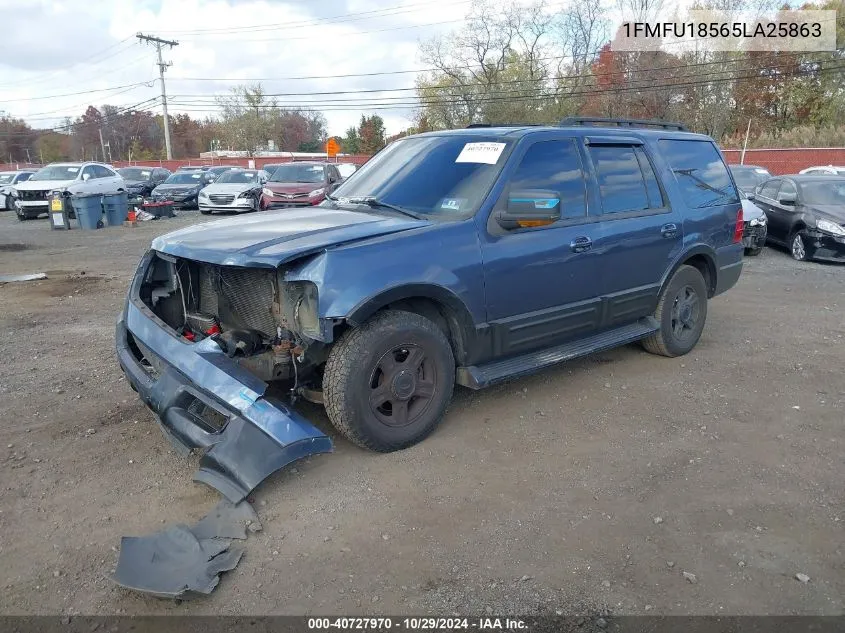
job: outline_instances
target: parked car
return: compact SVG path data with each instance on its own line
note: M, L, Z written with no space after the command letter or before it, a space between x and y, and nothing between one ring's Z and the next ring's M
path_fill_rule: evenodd
M18 184L24 182L29 179L36 170L20 170L16 171L8 171L0 172L0 211L14 210L14 198L10 195L13 187Z
M82 194L107 194L125 191L126 184L123 178L109 165L92 162L77 162L73 163L56 163L45 166L31 175L28 180L14 186L10 193L15 199L17 217L21 221L37 217L48 212L49 198L52 192L61 191L68 198L69 216L74 217L70 196Z
M807 168L799 171L800 175L808 174L823 175L832 175L845 176L845 167L829 165L825 166L816 166Z
M346 179L354 173L358 168L357 164L351 163L336 163L335 166L343 179Z
M173 203L174 208L196 208L198 204L198 194L208 183L205 173L199 170L181 171L176 171L162 183L155 187L152 192L150 198L155 202L168 201Z
M317 205L325 199L326 195L335 189L343 181L335 165L322 162L291 162L279 166L270 177L270 181L264 187L261 202L261 209L300 207Z
M260 200L262 193L262 186L268 181L268 174L262 170L248 170L239 168L229 170L219 175L217 179L199 192L198 203L200 212L204 214L210 214L214 211L233 211L237 213L249 211L256 211L260 209Z
M282 165L286 164L288 163L270 163L262 166L261 168L265 171L272 177L276 169Z
M126 183L126 189L130 197L146 197L150 195L155 187L165 181L173 173L167 169L159 167L126 167L117 169L117 173L121 175Z
M762 184L755 197L755 203L763 209L768 219L768 241L789 248L794 259L801 261L812 260L845 261L845 177L814 174L804 174L772 178Z
M208 168L207 172L211 178L210 182L214 182L220 175L232 169L242 169L241 167L232 165L222 165L218 166L213 166Z
M765 246L767 234L767 217L761 208L754 203L755 194L746 194L743 190L739 190L743 213L743 244L746 255L755 256L759 255Z
M202 447L199 478L237 503L270 473L302 457L331 450L330 438L268 391L268 381L281 381L287 392L324 404L331 422L352 442L376 451L391 451L411 446L431 434L442 418L455 384L478 389L598 351L640 340L651 353L672 357L692 351L704 329L709 300L733 287L741 275L743 218L739 196L714 140L676 125L612 121L626 127L605 127L603 121L574 119L555 127L478 127L408 136L388 145L317 207L272 211L185 228L155 239L139 264L116 327L117 354L124 373L176 443L183 447ZM295 183L315 165L295 164L288 181ZM297 183L304 190L321 182Z
M738 188L747 194L753 194L758 186L767 179L772 177L771 173L765 168L754 165L730 165L729 167Z

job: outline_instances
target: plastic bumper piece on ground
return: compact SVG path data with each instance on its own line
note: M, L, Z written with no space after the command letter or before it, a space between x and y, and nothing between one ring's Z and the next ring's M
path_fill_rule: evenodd
M284 403L264 397L266 384L228 359L210 338L195 344L184 343L167 331L130 301L116 328L116 346L120 364L129 381L155 415L166 434L183 453L195 448L203 453L195 479L214 487L233 503L238 503L270 474L297 460L308 456L332 451L332 440ZM142 364L142 358L151 365L149 369Z

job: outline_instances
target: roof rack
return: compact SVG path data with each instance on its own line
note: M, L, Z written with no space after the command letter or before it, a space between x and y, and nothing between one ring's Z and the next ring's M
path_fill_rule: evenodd
M465 129L476 128L504 127L533 127L540 126L543 124L529 123L504 123L500 124L482 123L474 123L467 125Z
M680 123L669 122L658 120L647 120L593 117L569 117L562 120L559 124L561 126L584 126L607 127L657 127L663 129L681 131L689 131L687 127Z

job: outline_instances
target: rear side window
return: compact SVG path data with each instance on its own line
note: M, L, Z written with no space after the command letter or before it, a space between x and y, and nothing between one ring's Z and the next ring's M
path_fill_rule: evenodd
M653 168L641 147L629 145L593 145L588 148L595 167L600 194L603 214L622 213L664 208L664 201Z
M766 182L762 187L760 191L760 195L773 200L776 199L777 194L781 183L781 179L773 179Z
M586 202L585 181L580 156L573 140L557 140L538 142L529 147L510 180L510 194L518 190L547 190L557 192L560 196L561 218L577 218L586 216Z
M708 141L662 139L658 144L663 156L670 166L674 174L686 205L691 208L703 208L739 202L739 197L722 157L713 143Z

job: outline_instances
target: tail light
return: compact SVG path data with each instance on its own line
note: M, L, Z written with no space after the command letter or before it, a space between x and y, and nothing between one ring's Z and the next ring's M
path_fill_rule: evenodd
M741 243L743 238L744 227L742 207L738 211L735 225L735 229L733 237L733 243Z

